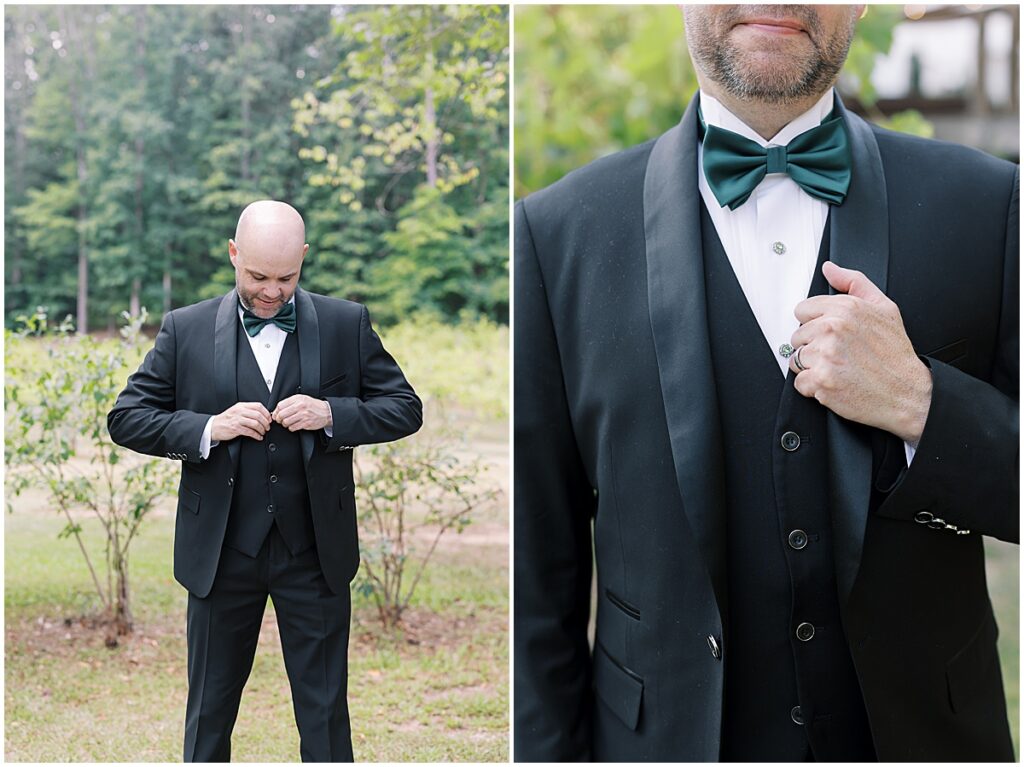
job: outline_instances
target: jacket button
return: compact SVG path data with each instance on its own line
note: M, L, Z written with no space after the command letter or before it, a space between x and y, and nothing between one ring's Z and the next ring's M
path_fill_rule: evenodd
M788 538L788 543L791 548L795 550L800 550L806 547L808 541L808 537L804 530L796 529L789 533Z
M271 452L275 452L277 448L275 443L271 443L269 444L268 445L268 450Z
M270 475L269 479L271 483L277 483L278 479L277 475Z
M801 439L795 432L787 431L782 435L781 442L782 448L789 452L792 452L798 449L801 443Z
M796 630L796 635L799 640L805 642L809 641L815 636L815 629L813 625L806 622L804 622L799 624Z
M267 506L267 512L269 513L273 513L274 511L274 506L275 505L271 504Z
M921 510L914 515L914 519L916 523L926 524L934 519L934 515L930 512L926 510Z
M707 635L707 642L713 657L717 660L721 660L721 655L722 655L720 647L716 639L713 635Z
M796 706L791 709L790 715L793 722L798 725L802 725L806 723L805 722L802 710L800 706Z
M232 476L231 478L229 478L227 483L229 487L233 486L234 480Z

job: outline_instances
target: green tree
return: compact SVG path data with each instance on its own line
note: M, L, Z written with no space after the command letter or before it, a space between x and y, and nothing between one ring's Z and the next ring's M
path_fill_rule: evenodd
M296 131L308 142L299 153L317 168L309 179L312 186L333 189L330 199L339 210L339 231L360 230L351 244L360 258L353 260L346 237L327 241L309 275L315 283L329 273L344 274L359 291L351 296L372 301L384 322L394 321L415 309L434 311L447 318L484 314L498 318L507 317L507 236L496 242L492 231L507 226L507 135L508 25L507 9L500 6L380 6L345 10L336 23L335 33L351 47L339 67L294 103ZM468 264L458 263L469 254Z
M311 251L302 279L307 288L371 303L378 321L391 322L407 314L411 294L418 310L451 320L468 314L507 320L507 268L508 21L505 7L254 5L230 6L98 6L10 6L5 13L6 151L6 324L42 305L52 316L77 315L76 328L114 328L119 310L127 305L134 315L142 305L169 309L223 293L234 283L225 248L241 209L256 198L289 200L305 215ZM459 224L446 228L449 257L440 265L445 248L432 241L423 253L425 268L438 273L411 292L395 276L415 265L416 253L401 250L424 239L415 233L413 217L422 213L444 222L454 212ZM331 117L343 91L359 109L347 129ZM423 206L421 187L438 189L437 210ZM306 94L328 105L325 111L311 110ZM472 263L466 269L453 261L467 253ZM302 133L294 129L304 116L312 118ZM342 169L364 186L341 180Z

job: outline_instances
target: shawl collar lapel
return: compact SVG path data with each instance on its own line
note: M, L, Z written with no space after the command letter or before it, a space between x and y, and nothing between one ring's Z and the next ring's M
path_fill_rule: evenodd
M676 473L686 516L706 563L720 608L725 608L725 568L724 491L721 470L722 445L707 326L697 178L697 97L692 101L681 122L658 139L651 152L645 176L644 208L649 310ZM837 95L836 106L849 128L853 166L851 186L844 203L831 209L830 261L862 272L885 292L889 261L888 208L884 175L877 143L868 123L847 111ZM869 429L829 413L826 422L830 461L830 490L840 602L846 604L859 569L870 501L872 457Z
M843 267L861 271L884 292L886 292L889 257L889 223L886 185L878 147L870 126L860 118L848 112L836 94L836 106L847 125L851 146L853 170L849 192L843 204L831 209L830 260ZM846 605L860 566L869 507L872 476L872 451L869 429L828 412L827 421L827 441L829 450L831 507L838 586L841 604Z
M214 357L214 382L217 402L222 412L238 402L237 389L237 347L238 299L237 290L233 289L222 298L218 309L215 326ZM232 464L237 467L240 449L238 439L232 439L227 445Z
M309 294L301 288L297 288L295 295L297 318L297 339L299 348L300 368L300 383L302 393L315 398L319 396L320 374L320 345L319 324L313 301ZM313 452L315 433L308 431L302 431L300 436L303 452L304 461L307 467Z
M656 140L646 167L643 199L649 310L673 458L684 511L710 575L721 614L725 612L725 511L722 469L722 442L716 392L713 378L707 320L700 215L700 194L697 183L697 113L698 97L694 98L679 124Z

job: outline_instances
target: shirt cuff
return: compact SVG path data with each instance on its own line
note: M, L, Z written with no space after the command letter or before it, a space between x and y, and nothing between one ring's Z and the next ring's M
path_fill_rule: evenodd
M911 466L913 459L916 452L917 446L904 442L905 453L906 457L907 467Z
M329 439L333 438L333 424L325 426L323 430L325 434ZM328 401L328 405L330 408L330 404ZM322 401L327 402L327 399Z
M199 448L201 459L206 460L212 447L219 445L219 441L212 441L212 427L215 416L211 416L207 422L202 435Z

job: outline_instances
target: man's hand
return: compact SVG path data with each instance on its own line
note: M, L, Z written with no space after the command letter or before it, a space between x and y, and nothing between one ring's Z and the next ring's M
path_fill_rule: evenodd
M921 437L931 402L932 384L931 373L916 355L904 328L898 307L862 273L827 262L823 266L823 274L834 289L845 295L815 296L800 302L795 309L795 315L802 324L792 337L791 344L800 351L800 361L806 370L799 371L794 353L789 359L790 368L796 373L795 387L804 397L812 397L841 417L887 431L915 446Z
M332 412L329 403L323 400L300 394L296 394L279 402L272 415L273 419L292 432L300 430L317 430L332 426L333 422Z
M263 404L258 402L238 402L214 418L211 430L211 442L218 442L230 440L240 436L261 440L271 425L271 417L269 412Z

